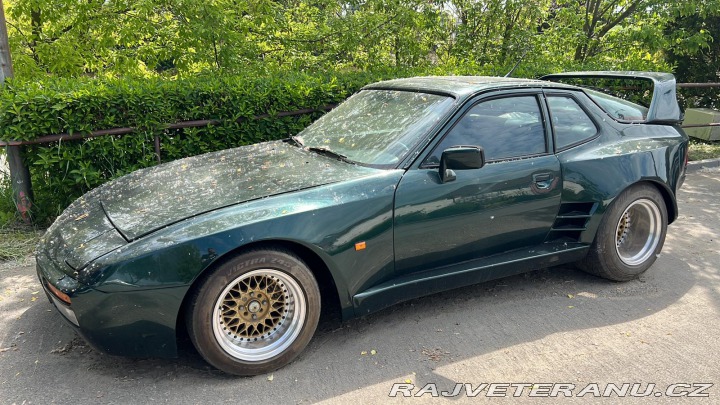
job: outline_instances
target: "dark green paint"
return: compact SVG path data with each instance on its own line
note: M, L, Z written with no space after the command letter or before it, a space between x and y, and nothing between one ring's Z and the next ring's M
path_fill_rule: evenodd
M251 245L279 243L309 251L324 263L335 283L344 318L362 315L414 297L583 258L593 240L604 212L620 192L639 181L653 182L666 195L672 220L677 214L674 195L682 183L687 139L679 128L663 125L629 125L614 121L576 88L546 82L479 78L423 78L379 83L368 88L390 88L451 94L459 101L429 139L420 143L400 169L381 170L352 165L278 141L181 160L131 174L90 192L70 206L48 231L38 250L38 276L70 294L82 334L95 346L108 353L143 356L174 356L176 325L183 298L203 272L210 271L217 262ZM455 179L442 184L438 168L420 165L435 144L471 104L487 97L520 92L536 95L542 102L544 93L574 94L600 129L597 137L556 154L549 136L547 155L488 163L480 169L455 170ZM582 207L576 241L557 240L560 212ZM367 249L356 252L354 245L366 241ZM550 137L552 127L546 118L546 130Z
M521 247L537 245L543 242L556 216L560 203L560 164L554 155L523 160L491 163L480 169L456 171L457 180L444 184L440 182L437 169L421 169L409 171L403 178L396 193L395 226L395 256L397 273L402 274L426 270L468 260L480 258ZM550 178L548 184L539 184L532 179L540 174L548 174Z

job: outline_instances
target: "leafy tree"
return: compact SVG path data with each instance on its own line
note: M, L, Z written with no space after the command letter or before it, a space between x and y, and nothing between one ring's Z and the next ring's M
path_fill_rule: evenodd
M62 76L101 75L106 73L128 75L145 75L169 70L173 73L193 72L211 67L218 69L235 66L255 57L260 51L257 38L272 32L276 3L268 1L210 0L206 1L188 0L17 0L8 2L9 28L17 69L21 75L31 77L45 74Z
M694 13L685 15L682 10L678 10L674 17L665 29L665 34L668 40L667 61L675 67L676 74L681 81L694 82L717 82L720 77L720 14L718 10L720 2L706 2L703 8Z
M674 57L706 52L716 40L711 19L720 16L720 0L688 0L680 3L656 0L225 0L6 0L10 37L17 77L27 80L47 76L191 76L206 71L233 74L266 73L280 70L307 71L342 69L417 68L445 73L505 74L522 58L517 75L532 76L545 72L572 69L670 69L672 64L681 67L682 62Z

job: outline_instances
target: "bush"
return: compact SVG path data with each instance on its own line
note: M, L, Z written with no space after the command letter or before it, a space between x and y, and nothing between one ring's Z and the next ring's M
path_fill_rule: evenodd
M217 150L287 137L298 132L323 113L322 107L340 102L368 83L391 78L428 74L478 74L488 67L465 66L456 68L433 68L429 70L385 70L369 72L318 72L313 74L294 72L270 72L240 76L203 76L171 80L158 78L136 79L65 79L51 78L30 83L9 81L0 92L0 140L31 140L45 135L82 133L113 128L132 127L136 129L132 134L26 146L24 158L30 167L35 197L33 214L38 225L47 224L77 197L105 182L140 168L158 164L154 149L154 137L160 137L162 161L166 161ZM167 129L166 124L183 121L217 119L219 124L199 128ZM278 112L300 110L314 107L314 113L277 118ZM14 212L12 202L8 197L9 205L0 199L0 220ZM528 72L530 76L538 76L544 72ZM253 119L268 113L269 118Z
M187 79L168 80L158 79L52 79L31 83L10 82L0 94L0 140L31 140L45 135L82 133L113 128L132 127L137 129L131 134L26 146L24 158L30 167L35 197L34 215L38 223L47 223L77 197L102 183L137 169L157 164L154 148L154 137L161 136L161 158L166 161L217 150L287 137L298 132L323 113L322 107L340 102L367 83L395 77L413 75L414 71L387 71L378 72L324 73L311 74L295 73L266 74L262 76L228 77L204 76ZM181 121L219 119L219 124L198 128L167 130L166 124ZM318 109L314 113L285 117L276 117L277 112L301 110L308 108ZM252 119L262 114L269 114L268 118Z
M15 207L12 198L12 194L9 182L0 177L0 228L7 226L15 222L17 216Z
M9 174L5 165L5 160L6 158L4 149L0 149L0 229L15 220L16 210L12 198L11 183L10 185Z

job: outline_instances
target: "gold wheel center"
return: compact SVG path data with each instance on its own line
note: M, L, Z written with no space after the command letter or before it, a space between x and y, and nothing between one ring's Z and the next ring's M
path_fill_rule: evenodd
M280 280L272 276L252 276L241 280L227 292L220 308L220 316L224 331L229 335L241 340L256 340L268 337L281 326L288 312L288 297L287 289Z
M257 301L252 301L248 304L248 308L249 312L254 314L260 311L261 309L261 304Z

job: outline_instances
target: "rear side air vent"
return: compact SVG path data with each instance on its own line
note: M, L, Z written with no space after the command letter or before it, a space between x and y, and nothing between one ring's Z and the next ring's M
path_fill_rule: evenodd
M561 207L549 234L546 239L546 243L555 243L559 242L576 243L580 241L581 233L586 230L587 223L594 212L597 205L592 202L575 202L571 203L562 203Z

